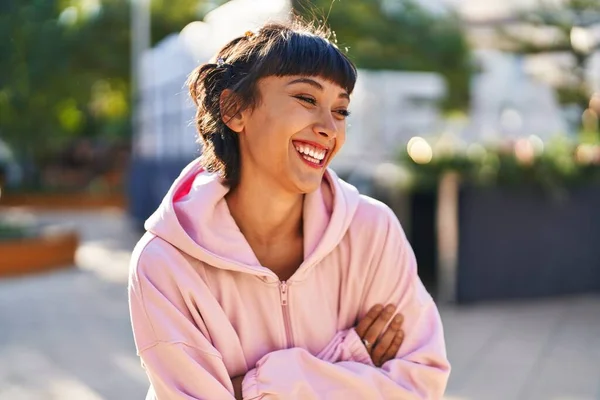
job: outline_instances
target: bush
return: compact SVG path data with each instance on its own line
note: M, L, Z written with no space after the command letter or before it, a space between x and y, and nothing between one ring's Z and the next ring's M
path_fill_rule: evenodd
M436 153L436 146L428 143L430 151L430 157L424 157L418 152L429 151L422 143L420 149L411 149L410 145L401 152L400 160L411 172L413 187L429 190L434 190L441 175L453 171L459 174L463 183L482 186L513 186L534 185L550 191L562 191L580 185L595 183L600 181L600 145L596 144L573 142L564 137L559 137L544 143L536 136L525 138L495 146L484 146L480 144L472 144L461 149Z

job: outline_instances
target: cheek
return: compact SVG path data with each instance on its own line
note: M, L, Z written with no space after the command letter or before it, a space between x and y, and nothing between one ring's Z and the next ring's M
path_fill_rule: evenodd
M336 154L343 146L346 140L346 128L344 124L339 130L336 136L336 141L335 150Z
M278 107L274 106L267 115L265 119L261 121L263 129L268 131L270 135L276 135L279 140L287 140L293 135L310 125L310 116L305 109L298 107L293 104L285 104Z
M260 152L267 152L272 151L273 147L276 147L282 129L282 125L285 121L280 118L277 113L262 109L261 111L254 114L246 126L247 141L249 142L249 146Z
M284 110L279 117L279 123L283 131L286 135L290 136L302 131L311 127L314 122L314 115L308 110L298 105L293 105Z

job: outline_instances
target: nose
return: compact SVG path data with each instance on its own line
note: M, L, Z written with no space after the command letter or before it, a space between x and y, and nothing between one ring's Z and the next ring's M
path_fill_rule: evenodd
M317 135L325 137L331 139L335 139L338 133L338 129L335 118L332 116L330 111L322 111L319 121L314 124L313 130Z

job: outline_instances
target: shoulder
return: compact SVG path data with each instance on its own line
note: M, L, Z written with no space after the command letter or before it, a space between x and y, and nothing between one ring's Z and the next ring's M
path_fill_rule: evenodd
M358 228L367 229L371 230L376 229L386 228L391 224L398 224L398 220L395 214L388 205L374 198L360 193L357 188L339 177L334 171L330 171L328 175L338 189L338 193L342 193L347 200L347 203L352 204L352 217L350 221L349 229Z
M355 216L355 219L359 219L363 221L371 220L375 221L388 223L392 219L397 219L390 207L381 201L365 195L359 195L359 200Z
M185 255L175 247L163 239L147 231L138 242L134 248L129 266L129 276L130 284L142 281L149 281L161 284L177 279L177 276L183 274L189 266L189 261Z
M359 229L370 234L379 233L387 233L391 230L402 231L399 220L391 208L383 202L365 195L360 195L357 208L351 223L351 229Z
M381 201L366 195L360 193L357 188L342 179L333 172L328 175L333 179L340 192L345 193L345 197L352 200L354 207L348 227L349 239L359 239L359 243L370 243L375 244L390 241L395 243L408 241L400 222L395 213L388 205Z

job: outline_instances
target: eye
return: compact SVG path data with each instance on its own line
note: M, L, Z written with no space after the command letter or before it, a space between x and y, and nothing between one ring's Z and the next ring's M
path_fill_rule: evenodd
M334 111L340 115L345 118L349 117L351 113L347 110L345 109L343 109Z
M316 100L313 98L305 96L299 95L294 97L304 102L308 103L312 105L316 105Z

